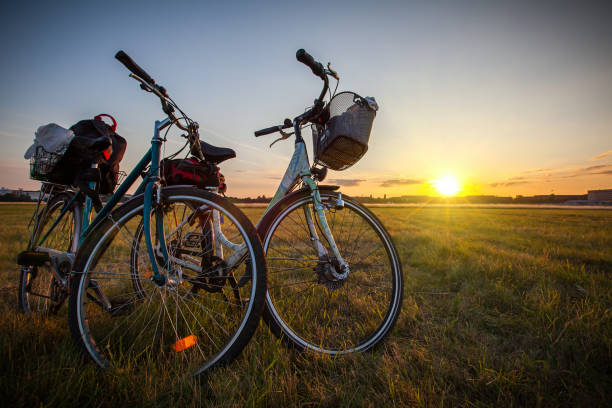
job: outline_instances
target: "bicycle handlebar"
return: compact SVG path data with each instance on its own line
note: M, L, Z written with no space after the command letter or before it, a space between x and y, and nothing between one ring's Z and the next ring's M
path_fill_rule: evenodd
M326 75L324 67L321 63L314 60L314 58L303 49L299 49L296 53L296 59L304 64L310 68L314 74L320 77L325 80L326 79Z
M155 86L155 82L148 73L137 64L122 50L121 50L116 53L115 58L121 62L126 68L152 86Z
M287 124L287 123L284 124L271 127L259 130L254 132L255 137L263 136L266 135L277 132L280 130L289 128L293 126L292 123Z
M139 81L142 89L154 93L160 100L162 105L162 109L179 129L190 132L190 128L181 124L174 113L174 107L167 101L171 101L165 88L156 84L153 78L143 69L137 64L122 50L121 50L116 53L115 58L121 62L126 68L132 72L131 77Z
M314 60L314 58L303 49L299 49L296 53L296 59L309 67L315 75L319 76L324 82L323 88L318 98L316 99L313 107L295 118L294 119L298 126L304 122L312 119L318 117L324 105L323 99L328 89L329 83L327 75L331 75L337 78L335 71L327 71L321 63ZM284 124L262 129L254 132L255 137L261 136L277 132L295 125L291 121L285 120ZM296 127L296 138L299 134Z

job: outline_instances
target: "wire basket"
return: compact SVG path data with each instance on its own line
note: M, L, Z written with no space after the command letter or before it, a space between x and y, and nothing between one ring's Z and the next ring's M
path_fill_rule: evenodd
M62 155L46 151L42 146L37 146L35 153L30 160L30 178L36 180L48 182L52 182L51 175L55 167L62 157Z
M366 153L373 122L377 112L370 105L366 99L352 92L341 92L331 99L326 108L329 113L329 118L324 125L313 125L312 130L315 162L334 170L343 170L353 165Z

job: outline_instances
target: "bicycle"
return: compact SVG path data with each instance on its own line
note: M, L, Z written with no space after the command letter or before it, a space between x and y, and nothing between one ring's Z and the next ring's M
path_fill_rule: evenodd
M297 60L308 66L324 83L322 91L312 107L292 120L286 118L283 124L254 132L256 137L279 132L282 136L270 145L295 135L295 149L287 169L274 196L257 226L265 250L268 273L268 286L264 319L273 333L287 344L302 350L309 350L334 355L369 350L379 343L391 330L400 313L403 290L403 279L400 261L391 237L375 215L356 201L338 191L339 187L319 184L326 176L328 167L341 171L357 161L365 152L374 114L364 105L374 103L350 92L334 93L327 104L323 101L329 89L329 76L339 81L339 76L328 63L327 69L301 48L296 55ZM323 151L323 143L331 141L329 130L334 126L341 126L339 118L348 111L362 128L355 136L366 145L365 149L360 143L351 144L344 140L337 140L333 148ZM309 124L313 127L314 165L310 165L301 129ZM366 118L357 117L350 112L361 112ZM293 128L292 134L283 130Z
M92 199L88 194L82 204L84 193L65 186L47 192L48 203L42 211L35 210L35 223L29 247L18 256L26 277L19 294L29 312L35 298L56 301L49 296L33 291L31 287L44 287L49 283L62 294L61 303L68 297L68 317L71 334L81 350L100 367L127 367L136 364L146 367L152 361L165 371L170 363L179 372L187 371L197 375L216 365L228 363L238 355L254 334L263 308L266 284L265 258L255 227L241 211L213 189L206 191L188 186L160 187L160 151L165 138L159 132L174 125L185 132L192 155L218 163L235 155L231 150L200 143L197 123L190 119L155 81L126 54L121 50L115 57L131 71L130 77L138 81L142 89L157 96L167 117L155 123L151 147L90 222ZM128 190L142 176L142 181L131 199L117 206ZM61 241L55 249L44 245L46 239L55 236ZM51 268L51 274L41 274L39 268ZM48 184L43 189L56 188Z

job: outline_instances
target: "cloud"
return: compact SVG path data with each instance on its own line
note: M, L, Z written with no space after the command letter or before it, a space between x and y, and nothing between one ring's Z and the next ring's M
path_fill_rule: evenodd
M330 179L329 181L335 184L348 187L357 186L366 181L367 180L361 179Z
M607 175L612 174L612 164L603 164L601 165L597 165L582 167L571 167L563 169L556 169L551 172L543 172L546 170L553 170L551 169L543 169L534 171L524 172L522 174L532 173L529 177L521 176L517 176L506 179L508 180L495 182L489 184L490 187L506 187L532 183L550 182L556 180L575 178L593 175Z
M523 181L516 181L496 182L488 184L492 187L506 187L510 186L527 184L533 181L530 181L525 180Z
M379 185L382 187L389 187L407 185L421 184L425 181L417 179L390 179L384 181Z
M612 165L597 165L595 166L591 166L580 168L573 172L569 174L561 175L557 176L560 178L571 178L580 177L588 175L606 174L610 174L612 169Z
M591 166L583 168L582 170L586 171L599 169L608 167L612 167L609 165L593 165L595 166Z
M587 160L591 161L595 161L600 160L606 157L611 156L612 156L612 150L610 150L608 151L603 153L596 156L592 157Z
M530 174L535 173L548 172L556 170L557 169L549 168L542 168L540 169L523 171L522 174Z

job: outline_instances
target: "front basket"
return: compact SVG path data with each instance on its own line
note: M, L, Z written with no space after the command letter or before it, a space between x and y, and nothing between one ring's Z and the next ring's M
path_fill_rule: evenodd
M329 118L324 125L313 125L312 130L315 162L334 170L343 170L353 165L366 153L373 122L377 112L366 99L352 92L341 92L332 98L326 108L329 113Z

